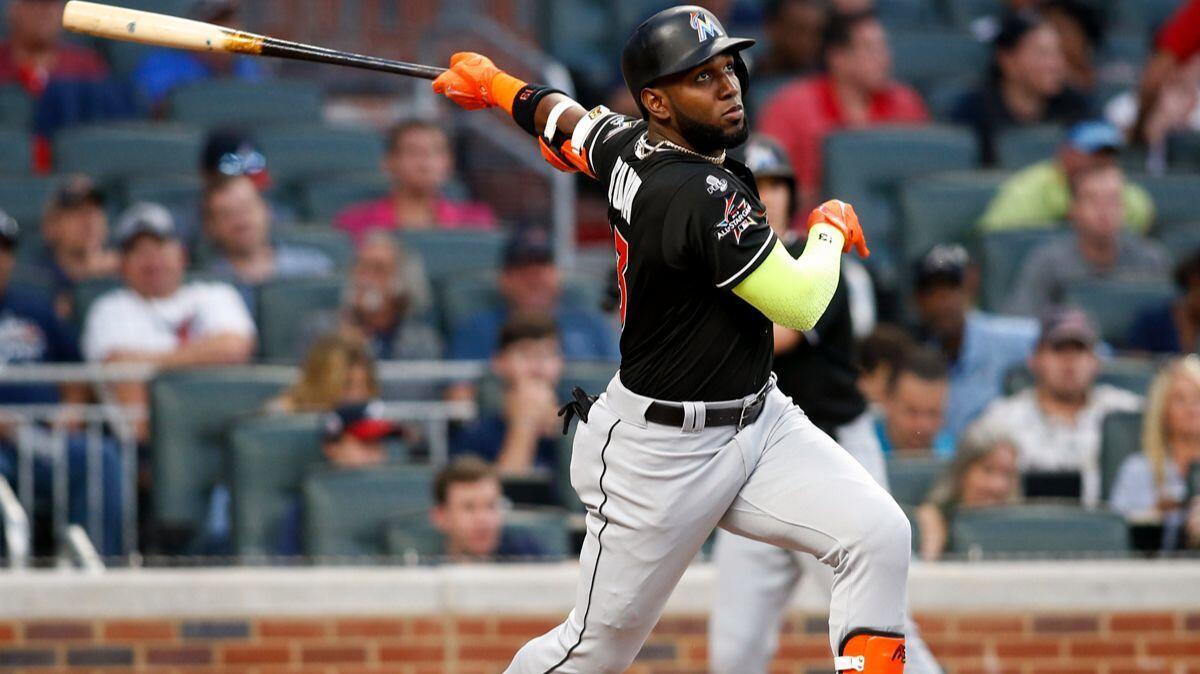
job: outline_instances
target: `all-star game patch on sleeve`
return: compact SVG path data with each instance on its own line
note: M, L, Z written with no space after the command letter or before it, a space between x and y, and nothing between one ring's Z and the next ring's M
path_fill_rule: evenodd
M764 207L756 197L738 186L728 173L718 168L688 181L674 196L668 211L670 222L679 224L664 229L664 253L668 264L681 269L700 265L718 288L732 289L764 261L776 239L767 222Z
M639 132L646 126L642 120L616 113L603 106L598 106L591 110L577 123L572 136L572 147L585 151L589 165L597 179L606 185L613 167L622 150L635 135L634 128Z

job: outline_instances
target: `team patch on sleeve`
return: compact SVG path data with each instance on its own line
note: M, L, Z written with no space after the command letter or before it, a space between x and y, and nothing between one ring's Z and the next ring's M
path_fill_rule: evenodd
M724 217L713 226L713 234L718 241L722 241L731 236L735 243L740 244L743 233L761 222L765 222L765 213L755 211L749 200L735 191L724 198Z

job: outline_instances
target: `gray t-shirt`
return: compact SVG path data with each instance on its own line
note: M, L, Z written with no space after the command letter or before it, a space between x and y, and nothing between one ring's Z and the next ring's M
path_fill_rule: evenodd
M1034 250L1025 261L1006 304L1006 313L1041 317L1048 309L1064 302L1069 285L1075 282L1093 280L1169 282L1170 259L1165 250L1157 243L1130 236L1121 239L1116 265L1109 269L1097 269L1084 260L1074 237L1049 242Z

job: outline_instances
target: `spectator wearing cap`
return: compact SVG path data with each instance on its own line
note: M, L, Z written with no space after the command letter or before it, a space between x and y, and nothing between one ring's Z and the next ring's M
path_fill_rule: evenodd
M883 466L873 465L886 457L948 457L954 452L954 439L944 429L946 403L949 387L947 365L939 352L917 345L907 352L890 373L882 403L877 409L872 409L838 430L837 438L844 448L859 460L873 476L883 473Z
M7 5L7 39L0 44L0 84L13 84L23 89L35 103L32 124L35 133L34 166L39 173L47 173L52 169L51 140L57 131L68 126L131 116L136 112L127 89L110 78L107 66L99 54L88 48L68 43L62 39L62 16L65 3L61 0L12 0Z
M105 197L92 181L84 176L74 176L67 179L49 201L42 222L42 233L46 248L41 259L34 263L50 273L56 293L55 303L57 314L65 319L71 315L73 306L73 290L78 283L92 279L116 276L119 256L107 246L108 219L105 209Z
M1089 112L1089 100L1066 84L1067 67L1058 33L1042 16L1030 9L1009 14L1002 22L993 42L993 60L986 78L976 90L967 93L958 103L952 114L954 121L970 126L977 136L982 161L986 166L996 162L996 143L1000 133L1008 129L1022 126L1071 123L1085 118Z
M1163 549L1200 548L1200 495L1188 487L1188 478L1200 463L1200 357L1193 354L1169 362L1159 373L1150 387L1143 420L1141 451L1130 455L1122 463L1114 480L1109 506L1132 521L1161 523L1163 527Z
M1069 218L1073 232L1073 237L1043 243L1027 257L1007 301L1007 313L1039 317L1050 308L1063 302L1071 283L1088 280L1139 281L1166 281L1170 258L1159 244L1136 236L1123 236L1125 178L1120 166L1110 163L1081 170L1072 180L1072 197Z
M482 310L464 321L453 334L448 355L453 359L484 360L494 354L501 327L511 316L551 316L557 325L562 352L567 360L584 361L617 361L619 357L616 337L612 328L597 308L560 305L561 275L554 261L549 235L543 228L527 227L516 231L505 248L498 284L504 305Z
M52 299L38 290L11 280L20 235L19 226L13 218L0 211L0 369L13 365L79 362L80 356L75 334L54 312ZM95 542L102 554L115 555L121 553L122 515L122 465L119 451L113 442L105 438L100 444L101 464L95 469L101 472L103 488L103 537ZM68 517L71 522L86 525L88 510L88 442L86 436L78 431L77 424L64 415L54 423L66 433L69 508ZM0 388L0 405L38 405L79 404L88 402L88 388L82 384L2 384ZM34 488L39 497L49 498L54 480L53 458L57 444L51 428L43 425L26 426L25 440L34 452ZM16 426L0 419L0 472L13 486L18 483L19 475L16 443Z
M1033 319L994 315L974 309L974 299L967 276L976 271L965 248L956 244L942 244L934 247L916 263L914 278L915 300L920 332L928 345L939 350L949 364L949 395L945 413L944 429L956 439L971 421L992 401L1002 394L1004 378L1008 371L1028 358L1037 339L1038 325Z
M397 123L386 134L386 152L382 167L390 182L390 194L379 200L353 205L337 216L336 225L348 233L356 242L360 242L366 233L375 230L465 229L492 228L496 227L496 218L490 207L478 202L452 199L447 195L455 178L454 157L447 132L435 122L421 119L409 119Z
M437 473L433 485L434 506L430 512L430 521L442 536L441 552L447 561L455 563L502 561L535 558L546 554L536 540L504 527L503 494L499 477L494 468L476 457L463 457L453 461Z
M1080 472L1083 502L1090 506L1097 504L1099 497L1099 456L1102 422L1105 415L1114 412L1140 410L1142 398L1131 392L1097 382L1101 362L1096 351L1098 336L1087 315L1078 309L1066 307L1050 311L1042 321L1038 342L1028 362L1034 378L1033 386L990 404L971 431L1008 436L1017 447L1021 472Z
M1007 231L1017 229L1047 228L1066 219L1071 210L1071 182L1082 172L1098 166L1116 165L1118 155L1124 144L1121 134L1114 126L1102 121L1085 121L1074 125L1069 129L1055 157L1034 164L1015 173L1004 182L980 219L980 227L984 232ZM1131 230L1141 233L1147 232L1153 220L1154 206L1151 196L1139 185L1129 182L1124 185L1122 196L1126 225Z
M107 363L146 363L162 368L239 364L248 362L254 350L256 330L246 306L232 286L219 282L184 282L186 254L177 237L169 211L157 204L139 203L123 214L116 225L116 238L121 251L120 274L124 286L100 297L86 314L82 344L87 361ZM113 386L117 397L123 404L146 408L147 390L141 383L126 383ZM139 438L145 439L147 427L144 423L139 426Z
M142 58L135 70L133 79L141 98L155 110L162 111L171 91L184 85L222 77L251 81L261 81L267 76L261 60L217 51L203 52L192 52L169 49L155 49ZM215 24L236 30L241 28L241 0L196 0L189 12L189 17L195 20Z
M271 241L271 214L267 203L250 176L226 176L209 181L203 196L202 207L205 231L212 255L207 264L207 271L234 284L252 311L255 304L255 291L258 286L271 280L331 275L336 270L333 261L318 249Z
M901 123L921 124L928 121L929 115L918 93L908 86L895 82L891 77L892 59L884 26L871 10L850 14L833 14L826 25L822 46L824 73L786 85L765 104L759 130L779 140L791 158L800 192L798 213L805 213L820 200L822 155L822 144L827 135L840 130Z
M1128 340L1129 347L1134 350L1159 354L1178 354L1200 351L1200 248L1178 263L1174 273L1174 281L1181 294L1178 298L1168 301L1161 306L1141 308L1131 328Z
M492 373L502 388L502 403L499 410L489 413L485 411L478 420L460 430L451 441L451 455L475 455L493 464L500 473L521 475L553 471L558 462L556 441L562 431L561 420L557 415L557 390L564 366L557 330L553 322L545 316L515 316L501 330L499 349L490 361Z

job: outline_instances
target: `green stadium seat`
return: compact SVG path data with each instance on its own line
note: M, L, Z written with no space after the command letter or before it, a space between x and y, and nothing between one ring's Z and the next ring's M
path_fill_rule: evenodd
M1065 132L1061 126L1053 125L1040 125L1038 126L1016 128L1004 132L999 135L996 146L998 164L1002 169L1017 170L1054 157Z
M1140 175L1131 175L1128 179L1143 186L1153 198L1155 206L1155 226L1166 227L1177 223L1194 222L1197 216L1196 198L1200 191L1200 174L1169 174L1160 176Z
M1025 505L1006 507L958 510L951 524L951 552L970 556L995 557L1017 555L1036 555L1073 556L1126 553L1129 547L1127 526L1120 515L1103 511L1050 505Z
M1141 440L1143 417L1142 412L1113 412L1104 417L1102 424L1099 464L1100 472L1100 495L1102 501L1107 502L1110 497L1120 467L1127 457L1141 451Z
M40 224L46 205L56 189L60 181L59 177L22 176L0 178L0 208L17 220L22 229L22 238L33 235L40 240Z
M0 128L0 175L17 176L26 176L32 173L32 144L29 132L22 128Z
M1165 283L1147 283L1100 281L1086 281L1073 284L1067 288L1066 299L1069 304L1078 306L1088 313L1100 332L1103 339L1119 349L1127 346L1130 330L1137 316L1136 309L1157 306L1165 303L1175 296L1176 290L1172 285Z
M891 0L891 1L879 4L876 8L880 18L889 31L927 27L938 23L940 18L931 0Z
M14 129L25 130L30 128L32 122L33 100L21 87L14 85L0 86L0 127L9 127Z
M279 528L293 501L299 496L304 477L312 467L324 465L318 415L296 415L258 418L236 423L230 435L230 482L232 502L232 522L234 553L242 557L260 557L273 555L280 536Z
M330 258L339 269L345 269L352 264L354 256L354 248L350 239L343 231L325 226L297 226L293 227L282 227L274 229L271 237L278 243L313 249L320 251Z
M941 123L954 123L953 115L963 96L972 91L978 86L978 77L973 75L968 77L955 78L947 80L940 80L927 86L923 91L927 106L933 119Z
M358 203L380 199L387 195L389 188L388 180L377 171L359 176L326 180L316 180L306 183L300 188L303 211L309 221L320 224L331 224L338 214L348 207Z
M934 458L889 458L886 465L890 492L898 503L914 506L924 503L934 483L944 470L947 464L945 460Z
M963 29L969 28L972 22L984 17L995 17L1002 16L1006 10L1005 0L941 0L941 4L948 19L957 26Z
M452 335L463 322L478 312L491 308L503 306L504 302L499 290L496 275L492 273L483 273L445 279L441 289L440 308L446 336ZM604 288L591 278L574 275L563 275L560 305L582 309L599 307Z
M171 92L169 99L169 117L176 122L207 129L234 127L241 128L254 128L270 125L320 123L322 116L322 89L314 83L295 80L250 81L234 79L218 79L198 82L181 87Z
M958 77L975 75L984 71L988 63L989 53L988 47L966 32L933 28L935 29L911 29L890 31L889 40L893 56L893 75L898 79L922 89L933 83Z
M167 175L169 176L149 176L132 178L126 182L126 203L130 204L144 201L158 203L170 208L181 208L187 206L198 207L201 201L202 185L199 177L189 176Z
M899 189L903 181L922 175L975 168L978 144L966 129L938 126L908 127L888 127L831 134L825 141L823 154L824 170L824 195L853 203L876 254L880 265L894 264L899 242Z
M163 530L177 532L185 539L197 532L204 520L211 490L228 479L227 451L230 427L239 420L256 416L268 399L280 392L295 377L291 371L269 368L233 367L202 370L169 372L155 377L150 387L152 466L153 475L152 510L154 519Z
M120 181L139 176L193 175L196 171L202 140L199 130L159 124L144 124L131 123L75 127L61 131L55 139L54 150L58 169L65 172L81 172L103 182Z
M340 306L345 279L334 277L277 279L262 285L258 290L257 313L261 359L267 362L293 362L296 356L297 340L303 336L305 323L311 314L326 311L333 312Z
M1009 174L997 171L965 171L932 175L905 181L900 189L900 201L904 224L902 232L905 262L915 261L936 244L951 242L969 244L973 242L977 228L977 221L986 209L999 187Z
M1174 263L1177 264L1200 250L1200 220L1191 222L1182 222L1157 229L1155 237L1163 246L1172 257Z
M1181 171L1196 172L1200 171L1200 132L1177 133L1168 138L1168 161L1172 171Z
M406 248L419 254L423 261L427 276L435 282L469 273L500 269L502 253L507 241L506 232L496 230L425 230L399 232L395 234Z
M268 162L273 178L283 185L296 185L306 180L320 177L379 171L383 154L383 138L377 133L369 130L312 125L294 125L286 127L266 128L257 134L260 147Z
M909 522L911 531L911 551L916 555L920 550L921 534L916 514L916 508L902 503L900 503L901 508Z
M117 289L122 285L118 278L98 278L88 279L78 282L73 289L73 300L72 315L74 323L82 329L84 325L89 310L94 302L107 292Z
M985 308L992 311L999 311L1003 309L1007 297L1027 256L1036 248L1053 240L1070 234L1056 229L1030 229L990 233L983 236L980 249L983 281L982 286L983 303Z
M388 465L364 470L326 470L310 474L303 484L305 548L309 556L376 556L386 554L387 525L396 516L427 510L431 505L432 468L424 467Z
M1139 357L1119 357L1102 361L1097 382L1121 388L1144 396L1159 367L1154 361ZM1003 390L1006 396L1033 385L1035 379L1025 363L1012 366L1004 376Z
M1113 2L1114 24L1128 33L1136 35L1150 35L1166 21L1176 9L1183 4L1182 0L1140 0L1132 3L1119 1Z

